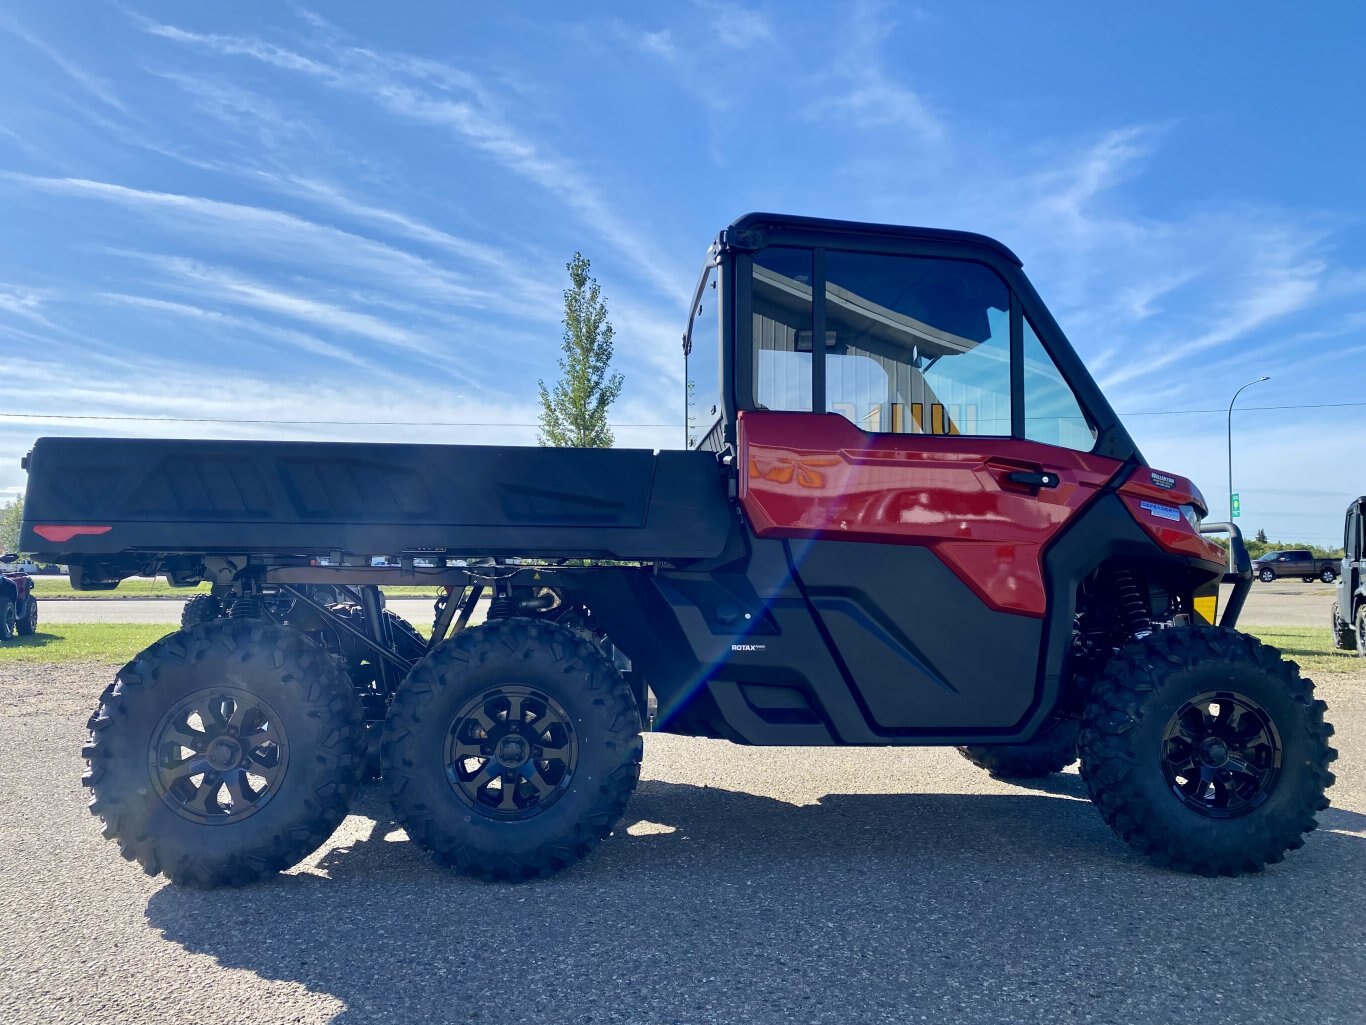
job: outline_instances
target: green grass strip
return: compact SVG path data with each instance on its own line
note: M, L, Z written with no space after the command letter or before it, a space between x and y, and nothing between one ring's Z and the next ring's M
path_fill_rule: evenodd
M194 588L174 588L165 583L163 579L132 578L122 581L114 591L75 591L66 577L40 576L34 578L35 592L40 599L54 600L75 599L98 600L113 600L149 597L187 599L197 594L208 593L210 588L206 582ZM387 596L397 598L435 598L440 589L435 585L402 585L381 588Z

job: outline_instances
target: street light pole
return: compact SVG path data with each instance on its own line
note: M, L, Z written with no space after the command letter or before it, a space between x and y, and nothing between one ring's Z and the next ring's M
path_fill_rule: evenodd
M1228 487L1229 517L1231 523L1233 519L1233 487L1232 464L1231 419L1234 403L1243 390L1256 384L1270 380L1269 376L1263 376L1242 386L1235 392L1229 404L1228 413L1227 438L1228 442Z

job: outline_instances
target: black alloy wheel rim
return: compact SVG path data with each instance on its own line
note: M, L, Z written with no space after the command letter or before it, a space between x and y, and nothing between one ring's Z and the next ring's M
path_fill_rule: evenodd
M196 823L214 825L240 822L261 810L278 793L288 767L288 745L280 719L267 702L245 690L225 687L198 691L183 699L164 715L153 734L149 750L149 768L154 788L165 804L182 817Z
M463 803L487 817L520 821L540 814L566 792L574 776L578 755L578 743L569 715L559 703L544 693L529 687L512 685L490 689L466 704L453 719L445 741L443 759L448 783Z
M1282 744L1271 716L1256 702L1243 695L1228 691L1206 692L1185 703L1170 720L1163 735L1161 760L1165 781L1185 806L1204 816L1218 819L1235 818L1255 810L1269 798L1281 774Z

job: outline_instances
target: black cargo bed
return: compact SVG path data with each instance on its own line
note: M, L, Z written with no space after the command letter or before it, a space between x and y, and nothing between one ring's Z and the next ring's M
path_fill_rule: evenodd
M713 454L701 452L443 445L122 439L41 438L25 461L29 475L20 548L50 561L69 561L72 556L129 553L231 553L395 555L424 552L557 558L686 559L713 557L723 549L731 523L725 486Z

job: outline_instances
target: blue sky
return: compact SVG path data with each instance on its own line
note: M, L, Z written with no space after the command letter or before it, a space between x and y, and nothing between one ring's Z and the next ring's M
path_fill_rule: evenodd
M1235 485L1243 497L1245 529L1331 544L1348 497L1366 492L1366 406L1310 407L1366 400L1366 261L1362 196L1365 9L1355 4L1155 4L869 3L478 4L10 2L0 14L0 412L39 414L43 419L0 420L0 495L23 487L17 460L38 434L81 433L533 443L536 377L554 377L565 260L582 249L608 297L626 388L616 410L619 445L676 446L682 434L681 420L679 333L703 251L721 225L751 209L965 228L995 235L1011 246L1154 465L1191 476L1224 513L1224 409L1236 386L1268 373L1273 379L1243 393L1235 419ZM481 427L280 426L70 420L73 415L478 423Z

